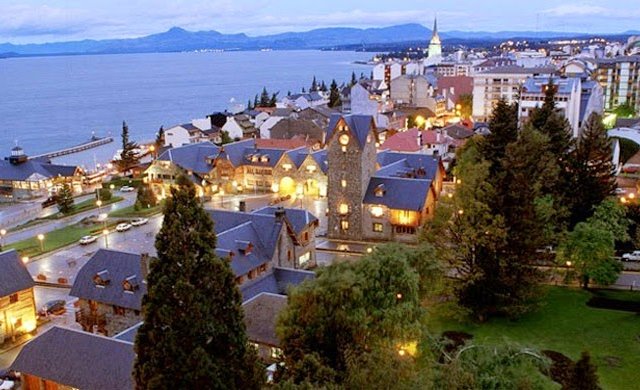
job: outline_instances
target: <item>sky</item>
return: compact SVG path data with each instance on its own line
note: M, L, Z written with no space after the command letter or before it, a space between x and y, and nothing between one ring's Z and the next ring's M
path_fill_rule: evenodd
M176 25L191 31L215 30L225 33L245 33L252 36L291 31L304 31L321 27L347 26L352 27L379 27L407 23L418 23L431 27L434 15L438 16L439 30L488 31L540 31L614 33L630 30L640 30L640 0L583 1L519 0L456 0L452 1L412 0L383 1L379 0L134 0L0 0L0 42L23 43L36 43L85 39L130 38L162 32Z

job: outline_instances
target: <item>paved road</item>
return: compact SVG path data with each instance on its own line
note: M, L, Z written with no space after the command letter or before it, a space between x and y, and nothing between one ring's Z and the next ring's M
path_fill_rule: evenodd
M112 211L135 204L136 194L134 191L133 193L128 193L116 194L125 198L125 200L105 206L100 209L95 209L80 213L70 217L45 222L19 231L7 233L6 237L4 239L4 244L8 244L16 242L36 236L39 234L45 234L53 230L59 229L66 226L74 224L89 216ZM87 198L91 198L93 196L88 194ZM0 225L3 223L0 219Z

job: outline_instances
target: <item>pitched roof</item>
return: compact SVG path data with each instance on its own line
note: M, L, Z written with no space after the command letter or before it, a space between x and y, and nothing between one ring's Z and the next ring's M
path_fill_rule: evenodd
M259 138L255 140L257 148L281 149L286 150L290 150L295 149L306 146L307 144L305 140L300 138L284 139L279 139Z
M133 344L118 340L80 331L55 326L26 344L10 368L24 374L28 374L42 378L64 385L81 389L96 389L129 390L134 388L132 373L134 358Z
M327 151L326 149L322 149L318 151L311 154L314 159L321 169L325 175L328 171L328 164Z
M315 272L305 270L274 267L272 272L259 279L246 282L240 286L240 290L244 302L264 292L275 294L286 295L290 287L299 285L306 280L315 278Z
M113 338L124 341L128 342L133 343L135 342L135 338L138 330L142 324L142 322L139 322L139 323L125 330L120 333L116 334Z
M280 342L276 334L276 329L277 319L280 313L286 308L287 302L287 296L264 292L243 303L244 319L248 339L253 342L275 346L279 346Z
M500 66L494 67L484 71L480 72L480 74L531 74L535 75L544 74L554 74L557 70L556 68L551 66L539 67L522 67L514 65L508 65L506 66Z
M447 90L453 87L453 98L456 102L460 95L467 94L472 94L473 90L473 77L465 76L447 76L445 77L440 77L438 80L438 89L441 91Z
M329 140L334 132L339 120L344 119L349 130L354 134L361 148L365 146L367 137L370 131L376 132L374 121L372 115L352 115L332 114L328 126L326 140Z
M69 295L80 298L137 310L141 310L141 301L147 290L146 283L142 281L141 255L105 249L99 249L78 272ZM135 281L138 287L135 291L124 291L123 282L131 276L135 276ZM107 272L109 283L103 286L98 286L94 281L94 277L103 271Z
M452 124L442 129L442 131L452 138L457 139L465 139L470 137L474 135L474 131L462 125L456 124Z
M34 286L34 282L25 265L21 260L15 250L11 250L0 253L0 297L4 297L23 290L30 288Z
M640 118L617 118L615 123L615 127L617 128L621 127L630 128L639 127L640 125Z
M375 204L384 205L392 209L420 211L423 209L431 184L431 180L423 180L383 177L371 177L369 184L363 200L363 204ZM376 197L377 188L384 188L384 195L381 197Z
M190 144L170 149L162 153L157 159L161 161L170 161L181 168L185 170L203 174L210 172L212 168L211 164L207 161L210 157L219 153L220 149L221 148L209 142L201 142L203 143Z
M296 234L300 234L306 227L317 222L318 220L315 216L308 211L304 209L288 208L284 208L285 216L291 225L293 229ZM257 210L253 211L253 214L274 215L278 209L278 207L271 206L267 206Z
M69 166L50 164L40 160L34 159L32 160L28 160L19 164L13 164L6 160L0 160L0 180L27 181L34 181L52 178L57 176L68 177L74 176L75 173L78 168L75 166Z

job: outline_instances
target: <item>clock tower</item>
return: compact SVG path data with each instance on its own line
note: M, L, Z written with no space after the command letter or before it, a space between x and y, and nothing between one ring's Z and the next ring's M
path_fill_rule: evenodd
M371 177L376 170L377 142L377 134L373 117L368 115L347 115L333 114L330 120L326 140L328 167L328 238L347 240L363 240L363 206L362 202Z

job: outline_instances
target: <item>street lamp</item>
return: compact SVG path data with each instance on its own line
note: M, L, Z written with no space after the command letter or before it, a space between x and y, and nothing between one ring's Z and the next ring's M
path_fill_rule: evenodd
M223 198L225 193L224 191L225 190L221 188L219 191L220 199L220 207L223 208L224 208L224 202Z
M7 232L6 229L0 229L0 250L1 250L4 244L4 238Z
M44 252L44 242L45 236L42 234L38 234L37 237L40 243L40 249L41 253Z
M109 249L107 248L109 247L108 245L108 238L109 230L104 228L103 233L105 240L105 248Z
M29 261L29 257L27 256L23 256L22 258L22 262L25 264L27 264Z

